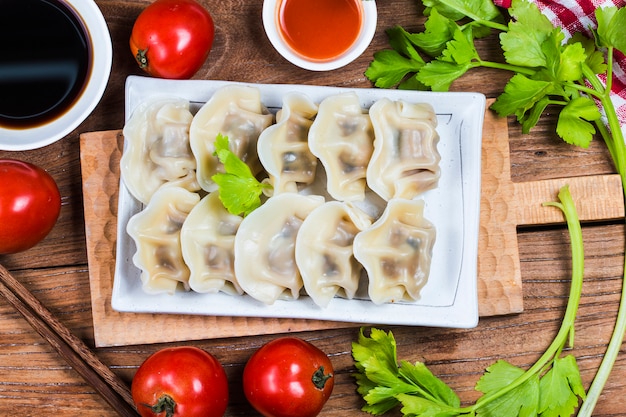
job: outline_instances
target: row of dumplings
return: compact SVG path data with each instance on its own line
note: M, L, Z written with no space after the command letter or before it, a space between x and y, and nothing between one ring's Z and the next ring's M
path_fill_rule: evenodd
M177 183L192 191L214 192L217 188L211 177L224 169L215 155L215 139L219 133L228 137L231 150L250 167L254 174L267 173L276 193L297 192L315 181L318 161L322 163L326 176L326 188L330 198L340 201L362 201L368 188L385 200L392 198L413 198L437 185L440 174L436 115L429 104L394 101L384 98L376 101L369 110L363 109L358 96L353 92L331 95L318 105L305 95L296 92L285 95L281 109L274 115L262 103L259 89L250 86L230 85L217 90L194 116L190 110L188 101L168 98L149 100L139 105L124 128L126 146L121 163L121 173L127 187L133 196L146 205L152 195L163 183Z
M304 290L318 306L327 306L334 296L354 298L364 277L367 282L367 296L375 303L417 300L429 273L436 228L423 216L424 202L415 197L436 186L440 174L435 113L429 105L379 99L366 111L354 92L326 97L318 106L301 93L287 94L275 116L262 104L258 88L234 85L220 89L193 116L187 101L172 98L152 100L139 105L124 128L125 147L121 162L122 178L129 192L146 207L131 218L126 228L138 248L133 260L140 270L144 290L149 293L173 292L180 288L206 293L246 294L268 305L279 299L297 299ZM231 149L258 175L273 185L273 193L262 206L244 218L228 213L219 199L219 192L210 177L223 169L213 153L217 133L228 136ZM372 191L383 204L377 212L361 209ZM323 178L323 192L312 192L307 187Z
M319 307L326 307L335 296L352 299L356 294L363 276L368 276L367 292L370 300L377 304L388 302L417 300L421 289L427 282L435 233L433 225L423 218L423 200L391 199L382 216L372 224L370 218L350 203L324 200L321 196L284 193L268 199L266 203L244 218L230 214L222 205L216 191L200 199L198 195L178 186L167 185L160 188L146 208L130 219L127 230L139 246L134 262L141 269L144 288L149 293L174 292L179 286L203 293L215 293L219 291L234 295L247 294L266 304L273 304L277 299L296 300L304 290Z

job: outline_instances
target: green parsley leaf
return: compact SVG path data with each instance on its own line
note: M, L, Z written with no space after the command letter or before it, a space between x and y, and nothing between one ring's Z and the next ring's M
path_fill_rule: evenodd
M562 358L555 358L549 371L540 379L540 398L539 413L544 417L554 417L569 416L573 414L575 409L578 405L578 396L585 399L585 391L582 385L581 379L575 356L569 355Z
M498 9L491 0L423 0L423 3L426 7L425 14L428 15L432 13L432 9L436 9L441 14L455 21L468 17L473 20L498 21L502 21L502 15Z
M232 214L246 216L261 205L261 201L260 197L264 189L271 188L270 184L261 183L255 178L247 164L237 157L229 148L228 137L218 134L215 143L215 154L224 166L225 173L218 173L212 176L212 180L219 186L219 197L227 210Z
M417 72L424 64L423 60L422 62L403 56L395 50L382 50L374 53L374 59L365 72L365 76L374 83L376 87L385 88L390 88L397 85L409 74Z
M538 7L533 3L525 1L513 1L509 13L517 20L509 22L509 31L500 34L500 39L506 61L511 64L532 67L544 66L546 62L546 58L542 50L542 45L554 29L551 23L547 17L539 11Z
M597 50L594 40L589 38L578 32L577 31L568 41L569 44L580 43L584 50L587 58L585 62L594 73L595 74L601 74L607 72L607 65L604 58L604 55L601 51Z
M418 81L429 87L434 91L448 91L452 83L468 71L472 67L471 63L468 63L461 65L451 62L436 60L428 63L418 72L417 77Z
M426 31L408 35L409 40L431 57L438 57L445 48L447 42L453 38L453 35L458 25L445 16L439 13L436 9L432 9L430 15L424 24L425 30Z
M454 417L459 415L459 408L451 407L433 402L424 398L411 396L406 394L399 394L398 398L401 402L403 406L401 409L403 416L418 417Z
M583 75L582 70L582 65L587 59L587 55L583 46L579 43L571 43L563 45L564 36L560 29L555 29L545 40L542 45L542 51L546 57L545 64L545 68L542 72L547 80L555 81L555 86L559 86L563 83L569 81L575 82L581 80Z
M581 80L583 76L582 69L582 64L587 61L587 56L583 47L580 43L567 44L560 55L560 61L557 76L558 81L577 81Z
M529 133L531 129L535 126L546 108L550 104L551 100L548 96L543 96L540 100L536 102L534 106L527 112L518 116L518 120L522 125L522 132L525 134Z
M448 42L445 49L442 52L442 59L450 62L454 62L458 64L465 64L475 60L479 60L480 58L473 42L473 32L470 30L462 30L459 26L454 30L453 39Z
M404 56L416 62L423 64L424 61L413 45L411 37L414 36L400 26L396 26L387 30L386 33L389 39L390 44L392 48Z
M446 404L447 407L460 408L460 400L456 393L447 385L433 374L423 363L419 362L412 364L406 361L401 361L400 374L403 378L422 388L429 398L436 399L438 404Z
M414 47L409 38L410 34L401 27L397 26L386 31L391 45L394 49L378 51L374 55L374 59L364 73L377 87L384 88L390 88L399 84L410 74L416 73L424 64L424 61Z
M404 407L428 410L435 408L451 411L458 408L460 401L456 395L449 387L430 372L425 365L419 362L414 364L404 361L398 366L395 340L391 332L387 333L372 327L370 337L366 337L361 329L358 341L352 344L352 352L356 367L359 372L356 376L358 391L367 403L362 410L376 415L380 415L390 410L405 400ZM423 399L416 402L412 398L419 398ZM458 412L444 415L457 415ZM422 414L427 417L435 414ZM423 415L415 413L406 415Z
M408 78L407 78L400 83L397 88L400 90L416 90L425 91L429 89L428 87L424 85L421 81L418 80L417 75L418 74L414 74Z
M521 74L515 74L509 81L504 89L504 93L499 96L493 104L491 108L497 112L500 116L505 117L513 114L517 114L518 118L535 105L538 101L551 92L553 87L551 82L531 79Z
M471 28L464 31L457 27L452 40L448 42L440 57L424 65L417 75L417 79L425 85L430 87L434 91L447 91L454 80L458 79L470 69L478 65L480 58L474 46Z
M476 385L475 389L486 394L478 400L476 404L478 407L478 415L486 417L516 416L525 417L535 416L539 400L539 379L537 375L532 376L522 384L515 388L507 392L496 399L483 405L480 403L491 394L496 393L507 388L513 381L524 374L523 370L503 360L499 360L488 368L487 371L481 378Z
M370 337L365 336L363 328L361 329L357 343L352 343L353 356L356 361L357 367L362 363L366 362L372 356L383 358L384 366L391 368L397 368L397 359L396 341L391 332L387 333L380 329L372 328L370 331Z
M596 131L594 126L589 122L601 119L601 115L594 101L587 97L578 97L569 102L561 111L558 118L556 132L565 142L585 148L588 147Z
M626 7L618 8L614 7L597 8L595 14L598 22L597 35L601 46L613 47L626 54L626 36L624 36L624 28L626 25Z

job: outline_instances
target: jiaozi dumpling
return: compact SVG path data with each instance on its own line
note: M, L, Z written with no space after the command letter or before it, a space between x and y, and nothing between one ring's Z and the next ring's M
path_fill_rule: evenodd
M141 278L144 290L148 293L174 293L178 286L182 285L185 290L189 290L189 270L182 257L180 237L180 231L183 224L192 209L200 200L200 196L181 187L166 184L157 190L147 206L141 211L131 217L127 225L127 231L136 244L137 250L133 258L134 263L141 271Z
M369 298L378 305L386 302L414 301L419 299L421 290L428 280L436 232L434 226L423 216L424 204L423 200L391 199L382 216L372 226L357 234L354 240L354 255L367 271L369 280L368 289Z
M346 201L363 200L365 195L366 179L366 170L372 154L374 137L369 116L362 108L358 97L355 93L351 92L326 97L320 104L318 114L309 133L309 145L312 153L320 159L327 173L327 186L328 192L335 200Z
M440 176L439 155L437 148L439 136L436 130L437 120L433 108L428 104L422 103L416 104L403 101L392 101L383 97L370 107L370 117L373 125L375 138L373 155L367 169L367 183L370 188L386 200L393 198L413 198L423 192L436 187Z
M258 142L258 152L261 163L270 176L270 182L273 186L273 194L278 194L284 192L298 192L298 184L308 185L314 181L317 163L317 158L310 152L308 144L308 133L314 118L317 113L317 105L304 95L297 93L289 93L283 97L283 106L276 116L276 124L269 127L261 133Z
M192 290L202 293L216 293L220 291L230 294L243 294L242 290L238 283L234 273L234 239L242 218L231 214L225 209L217 191L207 195L191 211L183 224L181 232L181 242L183 258L190 270L189 285Z
M252 297L266 304L272 304L278 299L297 299L303 286L303 282L295 261L295 246L297 234L304 220L312 210L323 203L323 197L311 195L307 196L294 193L284 193L270 198L261 206L244 218L235 238L235 273L243 290Z
M363 267L353 256L353 241L356 234L371 224L371 219L361 211L345 203L336 201L329 201L312 211L301 226L296 241L296 262L301 274L306 292L319 307L327 307L332 298L337 295L344 298L352 299L357 291Z
M228 137L230 150L234 153L248 165L255 175L262 169L257 154L257 143L260 133L272 123L274 117L261 103L260 92L258 88L233 84L218 89L208 101L200 109L195 116L190 127L190 143L197 162L197 179L203 189L210 192L216 190L217 186L211 178L214 174L223 170L222 165L214 154L215 150L214 144L218 133Z
M193 116L189 110L189 102L181 99L169 98L161 98L141 103L132 114L124 128L125 148L120 162L121 176L127 188L134 197L142 203L147 204L154 192L162 185L167 182L171 182L195 192L200 189L195 173L196 163L189 144L189 129Z

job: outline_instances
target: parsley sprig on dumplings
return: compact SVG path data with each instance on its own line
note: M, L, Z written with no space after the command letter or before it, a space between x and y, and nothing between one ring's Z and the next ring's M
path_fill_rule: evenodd
M270 184L259 182L252 173L248 165L230 150L228 137L218 133L215 143L215 154L223 165L225 172L215 174L210 178L219 186L219 197L225 207L231 214L246 216L261 205L261 195L264 189L269 189L273 187Z

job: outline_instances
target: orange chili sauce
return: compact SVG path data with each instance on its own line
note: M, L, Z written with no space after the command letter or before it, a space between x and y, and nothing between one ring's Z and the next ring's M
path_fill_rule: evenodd
M318 61L328 61L339 56L348 50L358 38L363 19L362 0L282 0L279 5L277 18L280 33L286 43L297 53L307 59Z

